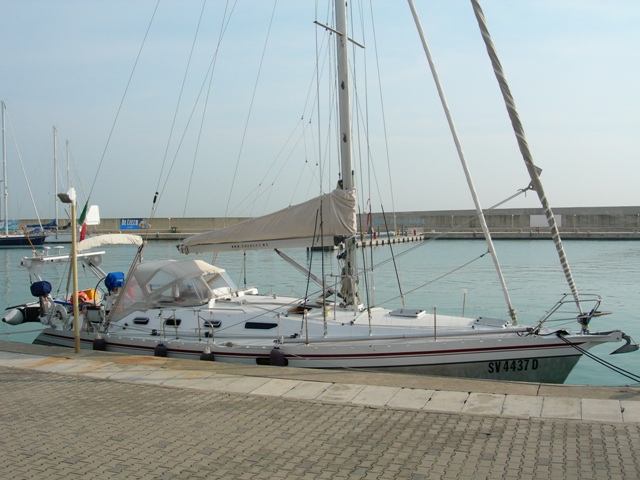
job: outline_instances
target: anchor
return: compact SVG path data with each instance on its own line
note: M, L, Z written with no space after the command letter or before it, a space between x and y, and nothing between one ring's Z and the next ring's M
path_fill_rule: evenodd
M631 344L632 340L631 337L626 334L622 333L622 338L626 341L625 345L622 346L615 350L616 351L611 352L612 355L615 354L629 353L630 352L637 351L639 348L638 344L635 343Z

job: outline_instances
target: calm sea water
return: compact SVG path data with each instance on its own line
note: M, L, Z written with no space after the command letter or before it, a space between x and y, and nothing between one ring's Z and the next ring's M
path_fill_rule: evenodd
M368 281L375 304L386 307L402 307L399 287L404 294L404 307L432 310L436 306L438 313L445 313L506 317L505 302L491 258L487 254L484 242L477 240L441 240L434 242L399 244L393 246L396 262L392 263L389 246L358 250L359 266L382 264ZM591 331L621 329L640 342L640 243L633 241L565 241L565 248L580 293L598 293L603 299L600 309L614 313L591 321ZM533 324L569 290L552 243L538 240L518 240L514 241L496 241L496 247L511 298L521 324ZM301 295L318 291L314 283L308 286L304 276L271 251L255 251L244 254L237 252L219 254L214 263L226 269L238 285L258 285L260 292ZM0 304L2 308L32 300L26 269L19 266L22 257L31 255L30 250L0 250ZM631 381L609 370L588 358L582 358L566 383L597 385L627 385ZM309 265L317 276L337 274L334 252L316 252L311 256L303 249L286 252L289 256L304 265ZM102 268L106 271L127 271L136 249L131 246L111 246L107 248ZM604 359L636 374L640 374L640 352L609 356L616 347L609 344L590 351ZM31 342L37 334L37 324L10 326L0 323L0 340ZM145 247L144 260L168 258L177 259L184 258L170 241L152 241ZM61 266L47 271L46 279L51 282L55 289L66 287L66 272ZM79 271L80 287L95 286L96 281L91 274ZM573 329L576 324L571 320L566 327ZM200 256L203 260L212 261L211 256Z

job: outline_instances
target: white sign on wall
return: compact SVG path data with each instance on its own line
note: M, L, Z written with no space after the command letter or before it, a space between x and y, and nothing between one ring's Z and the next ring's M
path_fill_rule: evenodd
M548 228L549 225L545 215L530 215L530 228L541 228L543 227ZM557 227L562 227L562 215L554 215L556 221Z

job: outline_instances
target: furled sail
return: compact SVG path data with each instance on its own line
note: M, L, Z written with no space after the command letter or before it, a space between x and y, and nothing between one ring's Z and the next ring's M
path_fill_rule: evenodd
M265 216L254 218L233 226L199 234L187 238L177 247L181 252L187 254L221 251L267 249L290 247L299 247L320 246L322 237L325 245L332 243L334 236L354 236L357 231L356 208L356 196L355 189L343 190L337 189L329 193Z
M115 245L130 244L141 245L143 241L142 237L138 235L124 234L106 234L85 239L78 243L77 251L85 251L94 248L98 248L107 245Z

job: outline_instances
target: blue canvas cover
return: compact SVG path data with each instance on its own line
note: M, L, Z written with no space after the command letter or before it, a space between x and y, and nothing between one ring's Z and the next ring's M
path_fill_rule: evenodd
M32 283L30 288L32 295L36 297L47 296L51 292L52 288L51 284L47 281L39 281Z
M123 272L110 272L105 279L105 285L110 292L116 288L120 288L123 287L125 278Z
M57 222L55 219L50 222L45 224L31 224L27 225L27 228L32 228L41 227L45 229L53 229L57 228Z

